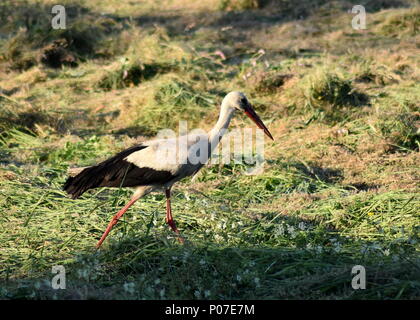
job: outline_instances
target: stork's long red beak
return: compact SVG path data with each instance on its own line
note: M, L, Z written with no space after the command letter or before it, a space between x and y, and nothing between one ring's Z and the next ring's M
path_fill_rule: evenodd
M260 118L254 110L251 105L248 105L245 110L245 113L259 128L263 130L266 135L273 140L275 140L274 139L268 129Z

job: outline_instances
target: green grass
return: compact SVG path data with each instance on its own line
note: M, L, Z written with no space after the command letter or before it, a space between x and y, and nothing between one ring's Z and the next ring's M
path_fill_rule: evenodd
M286 1L228 1L210 0L184 4L168 1L169 10L156 15L157 5L127 1L65 1L71 15L69 29L58 32L49 30L44 10L50 2L29 0L21 5L9 0L0 5L0 17L10 17L0 30L0 299L418 299L420 295L420 269L419 119L418 24L418 9L412 1L361 2L368 8L368 30L361 32L350 29L349 2L314 1L298 3ZM165 194L155 192L137 202L117 224L100 250L93 248L113 215L129 200L132 190L93 189L74 202L62 190L68 168L93 164L141 140L150 138L162 128L177 129L180 120L188 120L188 128L210 129L217 119L219 102L229 90L243 90L273 134L275 142L266 141L264 170L258 175L245 175L255 165L233 162L204 167L195 180L187 179L175 185L172 202L174 217L187 244L181 246L165 222ZM67 290L51 289L52 266L64 265L67 273ZM353 290L351 269L356 265L366 266L367 283L366 290ZM232 122L232 128L252 125L245 117L237 116ZM31 20L22 19L27 11L33 13Z

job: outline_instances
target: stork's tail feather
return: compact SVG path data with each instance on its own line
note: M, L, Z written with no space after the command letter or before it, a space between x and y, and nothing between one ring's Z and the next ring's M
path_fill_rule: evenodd
M94 167L89 167L85 168L75 176L69 176L64 185L63 188L71 197L73 199L80 197L84 192L88 190L99 186L102 179L98 179L96 166L92 166Z
M124 160L128 156L134 152L144 149L147 146L139 145L135 145L94 166L82 168L69 169L69 177L65 183L63 189L75 199L82 195L87 190L99 187L117 187L134 186L139 185L139 182L130 178L128 174L136 166Z

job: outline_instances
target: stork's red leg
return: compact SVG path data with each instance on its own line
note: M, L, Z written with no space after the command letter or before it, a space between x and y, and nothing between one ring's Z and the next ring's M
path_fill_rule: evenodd
M170 193L170 189L165 189L166 199L166 221L167 223L171 228L178 236L178 240L180 243L184 243L184 239L178 234L180 234L178 229L177 228L174 220L173 220L171 208Z
M140 198L136 196L135 196L115 215L108 225L106 229L101 238L97 244L96 247L99 248L113 227L127 210Z

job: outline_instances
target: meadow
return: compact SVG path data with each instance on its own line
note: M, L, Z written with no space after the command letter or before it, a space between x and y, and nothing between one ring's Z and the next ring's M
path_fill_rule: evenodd
M0 4L0 299L420 299L420 169L420 49L420 6L417 0L300 1L284 0L206 0L198 1L60 0L67 12L67 29L51 29L53 0L3 0ZM181 245L165 223L165 194L156 192L138 201L117 224L99 251L94 247L112 216L129 200L132 190L104 188L87 192L79 200L72 200L61 190L69 168L90 165L136 143L153 138L162 128L178 129L179 120L188 120L188 128L212 129L225 93L234 90L244 91L276 140L265 140L264 171L257 175L245 175L251 165L232 160L231 164L206 166L192 182L189 178L174 186L172 204L174 218L187 243ZM367 30L353 30L351 7L361 3L367 10ZM52 266L63 265L66 270L66 290L51 289ZM366 268L366 289L352 289L352 268L358 264ZM246 117L238 116L232 121L231 128L255 127Z

